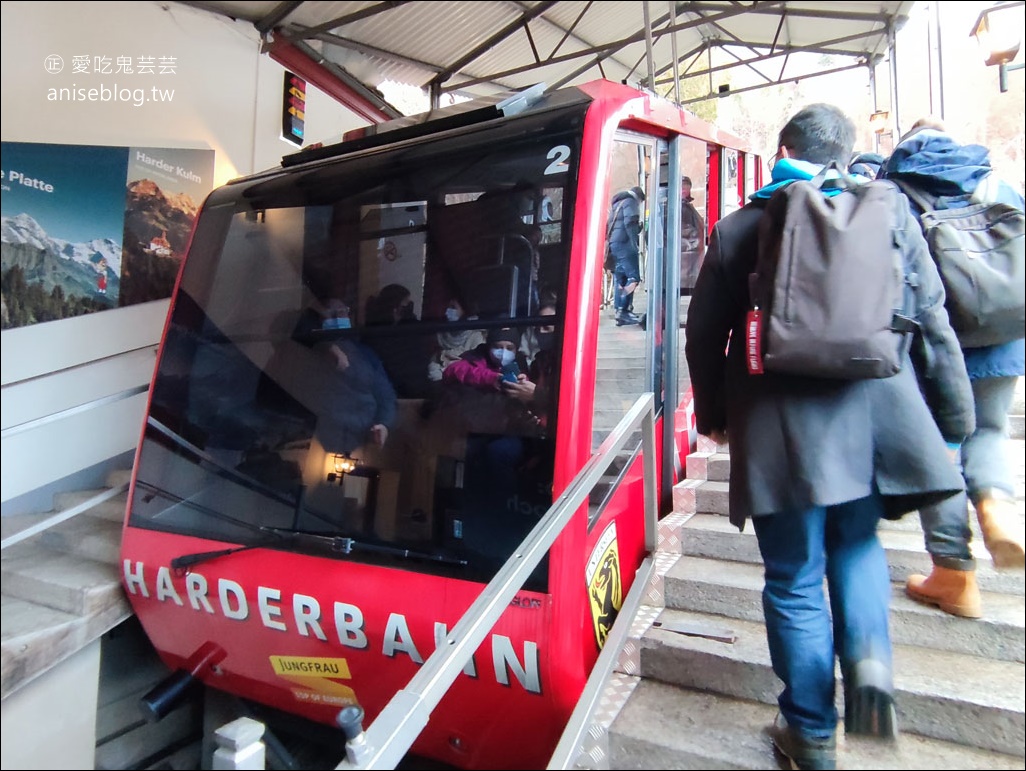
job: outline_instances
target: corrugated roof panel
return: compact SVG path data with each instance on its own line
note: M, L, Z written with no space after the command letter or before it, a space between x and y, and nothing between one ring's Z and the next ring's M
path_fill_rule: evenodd
M383 10L330 30L331 35L305 41L371 87L387 79L423 87L442 71L464 62L443 87L482 95L506 88L518 88L542 81L552 84L572 77L571 83L602 77L638 83L648 78L643 2L559 0L530 22L530 38L521 28L465 63L465 58L502 30L541 4L534 2L408 2L392 7L380 2L307 2L299 4L282 22L289 34L302 34L304 28L319 27L333 20L379 9ZM764 57L780 31L777 45L832 51L853 57L881 55L887 47L886 17L899 28L914 3L908 1L739 3L732 0L696 0L677 14L676 51L681 58L701 49L706 41L729 46L732 53L745 59ZM652 55L657 73L671 73L673 44L669 33L659 31L669 23L668 3L650 3L653 45ZM279 10L279 2L221 2L188 2L187 5L256 22ZM618 47L612 53L594 51L574 58L573 53L605 46ZM811 72L788 73L788 80ZM556 63L547 62L555 50ZM601 57L602 67L591 66Z

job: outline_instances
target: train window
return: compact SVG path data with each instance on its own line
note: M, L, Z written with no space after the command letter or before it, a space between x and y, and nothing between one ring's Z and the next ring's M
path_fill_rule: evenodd
M580 130L556 127L497 142L473 135L430 141L403 151L402 163L383 163L368 153L250 181L229 203L207 206L201 216L170 319L139 460L132 525L257 547L299 551L487 582L552 503L553 443L568 261L569 221L562 202L573 198ZM527 586L545 590L544 563Z
M759 161L758 157L752 153L745 153L745 160L744 198L742 204L746 203L751 195L757 190L756 180L756 171Z
M739 191L739 162L738 151L732 148L724 148L722 152L722 160L721 173L722 177L721 188L722 201L721 216L725 216L742 207Z
M640 283L630 296L617 303L621 270L605 277L608 291L600 313L592 441L593 451L598 447L641 394L654 388L649 336L655 326L648 324L648 315L659 309L652 290L649 266L657 264L657 255L649 253L655 248L662 250L661 235L665 220L662 214L663 201L658 197L658 152L655 139L620 130L617 134L612 151L610 171L610 189L612 198L607 208L615 217L617 205L632 188L640 188L645 194L644 200L632 205L640 215L640 232L638 236ZM611 467L614 473L624 470L640 442L640 432L625 446L623 456ZM605 494L605 488L598 486L591 496L591 507L597 511Z

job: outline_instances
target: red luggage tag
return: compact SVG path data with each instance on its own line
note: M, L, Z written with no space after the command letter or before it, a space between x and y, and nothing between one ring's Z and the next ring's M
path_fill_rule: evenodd
M746 333L745 338L747 367L749 374L756 375L764 374L761 348L762 314L758 308L748 311L746 318Z

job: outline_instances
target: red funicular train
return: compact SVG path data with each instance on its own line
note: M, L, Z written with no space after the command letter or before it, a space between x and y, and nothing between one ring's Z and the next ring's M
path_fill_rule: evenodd
M665 514L689 444L680 306L705 247L680 249L679 180L687 175L707 229L759 183L758 160L733 139L658 96L604 80L549 92L536 88L501 101L469 102L431 118L402 119L341 143L287 156L281 167L231 182L213 192L202 207L169 312L136 462L122 545L123 582L145 632L182 687L192 681L233 696L273 727L275 715L304 725L303 737L341 735L335 723L341 708L358 703L369 721L406 684L642 393L655 393L659 511ZM634 440L577 512L432 714L412 751L450 766L469 768L545 767L644 556L642 446ZM603 299L603 251L611 195L636 185L645 189L642 287L633 297L640 324L617 326ZM500 384L492 351L510 360ZM449 370L469 350L459 378Z

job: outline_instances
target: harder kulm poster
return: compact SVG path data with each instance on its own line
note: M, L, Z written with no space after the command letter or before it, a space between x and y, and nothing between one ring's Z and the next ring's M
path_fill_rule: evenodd
M0 327L5 330L170 297L197 211L212 186L214 155L213 150L118 147L3 142L0 247Z

